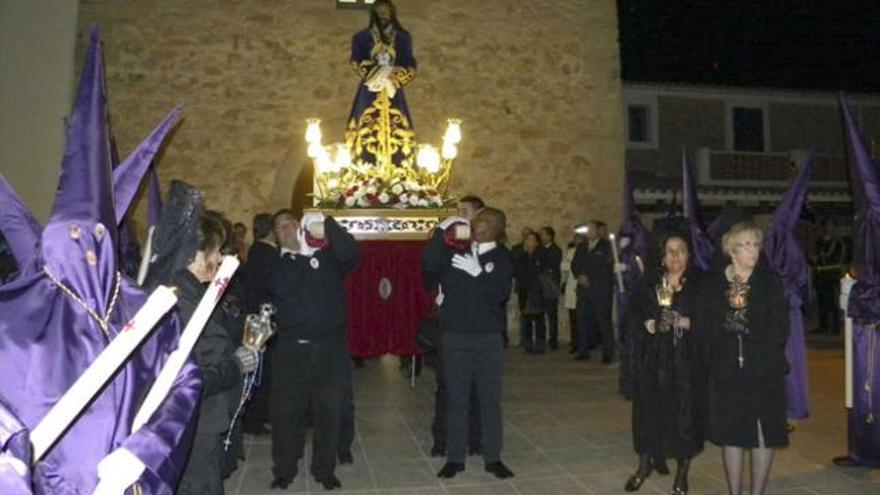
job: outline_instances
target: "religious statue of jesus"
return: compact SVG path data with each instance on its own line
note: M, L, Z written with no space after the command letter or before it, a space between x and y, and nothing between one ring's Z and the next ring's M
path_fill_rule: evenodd
M391 0L377 0L370 9L370 25L357 33L352 38L351 63L361 80L352 106L346 134L346 143L352 153L353 159L385 168L413 165L415 140L412 123L403 90L404 86L414 79L416 71L416 61L413 55L411 35L398 22L395 7Z

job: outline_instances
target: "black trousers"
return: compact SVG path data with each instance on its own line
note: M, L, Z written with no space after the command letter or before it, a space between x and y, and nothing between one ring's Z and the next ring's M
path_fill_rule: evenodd
M445 449L446 441L446 410L448 406L447 392L443 373L442 358L438 363L436 371L435 412L432 424L432 436L435 445L442 445ZM477 450L481 449L481 441L480 410L476 386L471 386L470 407L468 418L468 444L471 450Z
M601 342L604 361L609 361L614 358L615 348L615 340L612 313L612 301L599 301L595 306L596 310L596 321L598 329L601 335Z
M547 339L547 335L544 317L544 313L539 313L535 314L522 314L522 318L525 329L525 346L526 350L533 350L537 352L544 352L546 347Z
M516 294L520 319L520 332L519 347L531 347L531 339L529 336L529 327L523 315L527 301L527 295L525 290L517 290Z
M484 461L488 463L499 461L502 445L501 389L503 370L503 344L501 335L496 333L476 334L467 334L444 332L442 339L442 351L443 372L447 390L446 433L447 462L464 463L467 455L468 431L468 419L470 407L471 388L475 385L480 409L482 437L482 453Z
M251 432L260 430L269 420L270 413L269 408L271 392L272 372L271 364L274 347L274 340L267 347L263 355L263 366L261 378L261 383L253 394L253 398L246 408L244 416L244 428L246 432Z
M823 330L827 332L838 333L840 322L839 309L837 295L839 290L840 280L839 272L830 274L823 274L816 277L816 285L819 319L820 325Z
M346 362L344 381L344 393L341 412L340 434L339 439L338 452L350 452L355 436L355 414L351 368L350 364Z
M544 316L546 317L547 331L549 338L549 345L552 350L558 348L559 325L558 322L558 300L553 300L551 301L546 301L547 306L544 312Z
M349 371L348 358L343 340L316 343L278 342L275 352L275 361L272 394L272 451L275 476L291 478L297 474L297 461L302 455L304 441L306 413L310 406L313 412L314 442L311 472L317 479L323 479L334 473L339 442L345 391L346 375Z
M568 309L569 324L570 334L570 345L571 349L576 350L578 347L578 328L577 309Z

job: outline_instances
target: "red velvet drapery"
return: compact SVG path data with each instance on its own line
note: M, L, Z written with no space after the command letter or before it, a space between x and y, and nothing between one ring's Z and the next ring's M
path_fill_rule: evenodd
M414 338L422 318L431 310L432 298L423 288L420 259L425 246L425 241L361 241L360 245L362 260L358 268L349 275L346 284L349 314L348 344L351 355L358 357L366 357L388 354L402 356L422 353L415 344Z

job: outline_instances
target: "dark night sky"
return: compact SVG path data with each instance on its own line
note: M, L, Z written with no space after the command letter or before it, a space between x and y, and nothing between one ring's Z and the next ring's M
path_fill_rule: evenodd
M777 1L683 0L618 0L623 77L627 81L645 81L796 88L803 89L880 92L880 0Z

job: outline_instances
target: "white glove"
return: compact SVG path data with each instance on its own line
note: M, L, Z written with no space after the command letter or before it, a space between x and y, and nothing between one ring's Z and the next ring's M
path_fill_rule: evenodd
M629 267L628 266L627 264L623 263L615 263L614 266L614 271L622 273L627 271Z
M92 495L122 495L124 491L138 480L145 469L144 463L132 453L124 448L118 448L105 457L98 465L98 474L100 481Z
M321 212L309 212L304 214L300 222L300 224L303 229L307 229L311 224L318 222L323 223L325 220L325 215Z
M380 92L386 87L386 83L389 81L393 69L389 66L381 66L365 84L371 92Z
M844 312L848 311L848 307L849 297L852 289L856 282L856 279L849 277L845 277L841 279L840 283L839 306Z
M460 223L469 224L467 220L461 217L456 216L452 216L445 219L438 223L438 228L445 231L447 229L452 225L456 223Z
M306 233L304 228L300 228L297 236L298 240L299 248L298 254L303 256L310 257L318 250L308 245L306 238Z
M246 346L241 346L235 351L235 355L239 362L242 374L247 374L255 372L259 363L257 351Z
M654 319L645 321L645 327L648 332L649 333L653 335L656 332L655 321Z
M619 241L619 245L621 249L624 249L631 244L631 241L629 237L623 236L625 237L620 237Z
M386 67L391 67L391 56L388 52L383 52L378 54L377 58L377 62L379 66Z
M465 255L458 255L453 256L452 263L453 267L464 271L473 277L477 277L481 274L483 270L477 258L473 254Z

